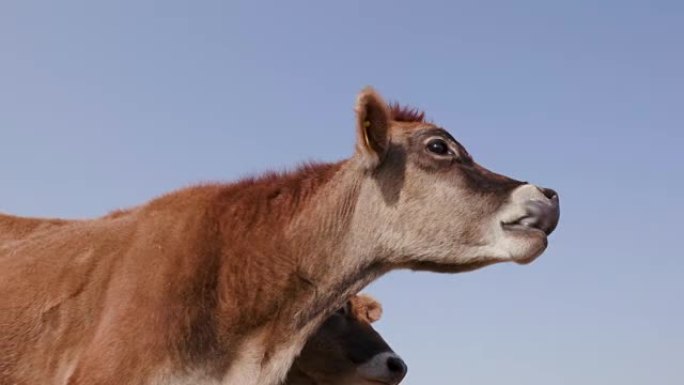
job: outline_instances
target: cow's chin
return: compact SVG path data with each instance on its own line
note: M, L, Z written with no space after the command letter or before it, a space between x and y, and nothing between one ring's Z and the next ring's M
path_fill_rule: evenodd
M511 261L520 264L526 264L530 263L543 253L546 248L548 243L547 236L544 232L538 229L519 226L507 226L503 225L496 243L496 248L501 250L500 255L504 261Z
M505 262L513 262L519 264L527 264L532 262L544 252L547 246L547 235L541 230L530 228L507 227L497 223L482 235L478 240L465 242L461 240L449 242L424 241L409 254L414 256L411 260L393 265L392 268L406 269L444 273L458 273L476 270L489 265Z
M361 385L395 385L399 383L400 382L386 382L374 379L359 377L360 378L356 378L352 381L348 382L348 384Z
M457 262L451 267L451 271L471 271L488 265L505 262L513 262L519 264L527 264L532 262L544 252L547 246L547 235L541 230L530 228L509 227L498 224L482 237L481 241L463 249L454 262Z
M395 385L399 382L384 382L380 380L376 379L367 378L357 374L356 375L344 376L344 378L336 378L332 381L324 382L325 384L336 385L390 385Z

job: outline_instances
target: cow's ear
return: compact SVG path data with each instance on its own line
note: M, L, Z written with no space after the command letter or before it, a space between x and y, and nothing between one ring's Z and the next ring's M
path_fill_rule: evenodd
M390 139L390 124L391 114L388 106L382 98L374 89L367 87L358 94L355 110L356 114L356 123L357 137L356 142L357 155L361 160L365 168L371 170L378 166L384 158L389 147Z
M363 294L359 294L351 299L350 302L352 303L353 311L357 319L370 323L377 321L381 318L383 310L380 303L372 297Z
M368 305L366 309L366 316L370 323L376 322L377 321L381 318L382 314L382 307L379 302L375 301L374 302Z

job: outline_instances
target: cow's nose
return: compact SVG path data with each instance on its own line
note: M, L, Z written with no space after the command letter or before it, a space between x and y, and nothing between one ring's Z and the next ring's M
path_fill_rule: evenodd
M555 229L558 223L560 214L558 194L553 189L545 188L539 188L539 189L546 199L539 197L539 199L530 199L526 204L528 215L521 220L521 224L530 227L539 229L548 235Z
M387 363L387 368L390 374L390 378L394 384L398 384L405 376L407 371L407 367L403 360L397 355L392 355L387 358L386 365Z
M558 195L556 191L552 189L539 187L540 191L544 194L544 196L550 200L553 200L555 197L557 200Z

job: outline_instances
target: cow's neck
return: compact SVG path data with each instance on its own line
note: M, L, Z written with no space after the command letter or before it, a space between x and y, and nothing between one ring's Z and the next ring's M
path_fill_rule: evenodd
M310 175L303 183L309 184L305 203L301 203L294 211L288 212L291 208L278 207L278 203L285 205L304 198L295 195L298 186L271 201L268 210L258 210L245 213L260 234L230 232L236 228L233 208L226 206L223 240L222 252L224 259L219 278L219 318L225 321L227 341L234 344L239 341L239 351L233 359L234 367L252 367L252 373L229 373L229 378L239 381L256 375L259 384L277 383L284 377L292 362L307 340L326 317L343 304L346 299L386 271L385 267L370 263L369 250L361 249L350 236L349 228L354 214L361 182L353 164L345 163L339 165L332 176L318 178ZM246 237L239 247L235 236ZM232 338L231 330L238 332L237 339ZM320 185L311 187L312 181L319 181ZM331 172L328 168L320 172Z

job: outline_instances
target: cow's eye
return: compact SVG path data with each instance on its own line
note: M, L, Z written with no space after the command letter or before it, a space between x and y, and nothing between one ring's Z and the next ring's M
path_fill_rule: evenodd
M436 138L429 140L426 146L427 150L437 155L443 156L450 155L451 151L447 143L443 139L439 138Z

